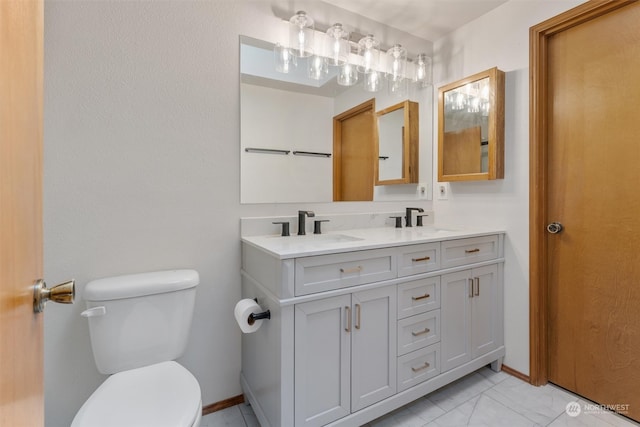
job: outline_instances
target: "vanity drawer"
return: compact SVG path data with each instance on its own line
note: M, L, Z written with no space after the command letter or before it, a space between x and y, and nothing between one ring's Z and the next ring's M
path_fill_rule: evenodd
M399 320L397 324L398 356L403 355L422 348L440 341L440 310L435 310L430 312Z
M295 295L298 296L385 280L395 278L397 273L395 251L391 249L381 249L379 250L372 250L299 258L295 260Z
M432 277L403 283L398 285L397 290L398 312L398 319L404 318L429 311L440 307L440 277Z
M479 237L444 241L441 243L442 257L442 268L453 267L494 259L498 257L498 235L491 235Z
M418 274L436 270L440 268L440 242L432 243L406 246L401 248L401 253L399 254L398 267L398 275L400 277Z
M397 391L400 392L429 379L434 377L440 373L440 342L430 346L402 356L397 359Z

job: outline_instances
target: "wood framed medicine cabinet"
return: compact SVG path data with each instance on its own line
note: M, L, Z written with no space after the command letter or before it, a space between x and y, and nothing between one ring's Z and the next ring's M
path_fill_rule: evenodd
M419 103L407 100L377 112L376 140L374 156L374 167L375 185L385 185L418 183L419 177Z
M491 180L504 178L504 73L495 67L439 88L438 107L438 182L455 181Z

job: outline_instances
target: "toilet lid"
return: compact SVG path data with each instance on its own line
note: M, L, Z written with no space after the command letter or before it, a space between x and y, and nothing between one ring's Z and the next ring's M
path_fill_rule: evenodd
M72 427L152 427L191 427L196 419L201 403L201 392L198 382L190 372L176 362L170 361L117 373L109 377L86 401L73 420Z

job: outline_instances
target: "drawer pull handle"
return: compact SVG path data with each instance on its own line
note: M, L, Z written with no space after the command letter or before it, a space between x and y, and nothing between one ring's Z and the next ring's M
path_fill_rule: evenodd
M430 329L429 328L425 328L424 330L418 332L412 331L412 335L414 336L418 336L429 333L430 331Z
M355 329L357 329L359 330L361 326L361 305L359 304L355 304L356 314L356 320Z
M431 365L427 362L424 362L424 365L421 366L416 368L417 367L413 367L411 368L413 372L418 372L425 369L429 367Z
M416 301L428 298L430 297L430 293L429 295L428 293L421 296L417 296L419 297L412 296L412 300L415 301Z
M465 253L467 253L467 254L480 252L480 249L478 248L474 248L476 249L466 250L465 249Z
M349 306L345 306L345 311L347 318L346 325L347 323L347 325L345 329L346 332L351 332L351 309Z
M428 256L424 256L426 257L418 258L412 258L412 262L430 261L430 257Z
M475 285L475 289L474 296L479 296L480 294L480 286L479 277L475 277L474 280Z
M362 271L363 269L363 267L362 266L358 266L350 269L340 268L340 272L343 273L357 273Z
M470 278L468 279L469 283L469 298L473 298L474 294L474 282L473 278Z

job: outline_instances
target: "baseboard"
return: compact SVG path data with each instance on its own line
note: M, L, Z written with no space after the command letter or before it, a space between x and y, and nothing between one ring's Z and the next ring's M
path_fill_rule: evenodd
M244 395L240 395L236 396L218 402L203 406L202 413L203 416L223 409L237 405L244 402Z
M506 373L524 381L528 383L531 383L529 375L527 375L516 370L508 366L503 364L502 366L502 370Z
M218 402L203 406L202 412L203 416L208 414L234 406L245 402L244 395L241 394ZM508 366L503 364L501 369L506 373L524 381L530 384L530 377Z

